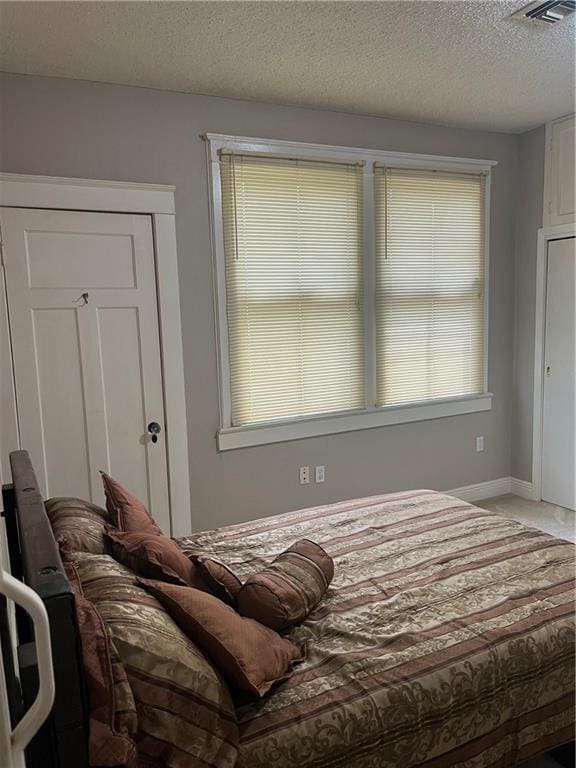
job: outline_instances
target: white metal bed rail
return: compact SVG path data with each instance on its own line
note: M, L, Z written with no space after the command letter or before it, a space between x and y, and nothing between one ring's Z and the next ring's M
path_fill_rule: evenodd
M29 587L12 577L4 568L2 562L2 554L0 550L0 593L18 605L30 615L34 627L39 683L38 693L36 699L17 725L12 729L6 681L1 646L0 650L0 762L3 768L25 768L24 750L46 719L53 706L55 690L49 622L45 606L39 596Z

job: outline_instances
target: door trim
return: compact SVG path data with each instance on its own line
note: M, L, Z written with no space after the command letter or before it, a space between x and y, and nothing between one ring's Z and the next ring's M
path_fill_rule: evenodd
M0 205L10 207L22 207L47 209L80 210L95 212L111 212L157 214L175 214L174 195L175 187L170 185L144 184L129 182L108 181L73 178L0 173Z
M539 228L538 233L536 277L536 294L534 344L533 428L532 447L532 476L533 498L541 501L542 472L543 397L545 324L546 316L547 262L548 252L548 243L553 240L576 237L576 223Z
M171 536L189 535L193 527L191 516L185 389L175 221L175 186L1 173L0 178L0 206L8 207L146 214L152 217L157 287L161 358L163 376L171 530ZM10 423L16 405L12 388L8 389L8 371L0 367L0 389L6 388L11 396L0 400L0 424ZM8 332L3 292L0 292L0 339L7 338ZM3 457L13 450L21 448L16 432L12 429L10 444L0 446Z

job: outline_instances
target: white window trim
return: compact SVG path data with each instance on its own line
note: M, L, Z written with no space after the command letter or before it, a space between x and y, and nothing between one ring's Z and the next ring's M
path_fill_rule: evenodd
M313 417L303 417L288 419L284 422L268 422L247 426L224 428L218 431L218 446L221 451L251 446L281 442L398 424L490 410L493 395L485 394L432 401L424 401L408 405L379 407L361 410L334 413Z
M209 170L211 221L219 380L220 429L217 434L217 444L220 451L390 425L490 410L493 396L488 391L489 284L490 196L491 169L498 161L388 151L252 138L209 133L205 135ZM484 381L483 394L391 406L373 407L357 410L233 427L231 421L231 404L224 245L223 240L223 219L219 165L219 150L312 159L364 162L364 256L366 383L366 402L374 402L376 389L375 348L376 337L374 304L375 243L373 197L373 168L375 163L398 166L482 173L486 175L485 204L484 363Z

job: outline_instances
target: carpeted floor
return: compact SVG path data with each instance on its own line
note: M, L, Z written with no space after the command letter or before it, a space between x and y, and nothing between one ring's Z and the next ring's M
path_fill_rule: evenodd
M478 506L501 514L521 522L529 526L538 528L560 538L576 542L576 533L575 529L576 515L574 511L543 501L538 502L525 499L509 494L473 503Z

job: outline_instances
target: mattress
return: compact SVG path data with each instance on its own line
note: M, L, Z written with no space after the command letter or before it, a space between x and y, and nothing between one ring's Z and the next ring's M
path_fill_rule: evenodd
M322 545L335 560L335 578L321 604L304 623L290 632L291 639L306 645L307 655L291 677L263 700L238 703L241 743L238 768L323 768L330 765L351 768L506 768L574 738L574 545L438 492L421 490L337 503L201 533L180 541L186 551L201 551L222 559L244 578L300 538L310 538Z

